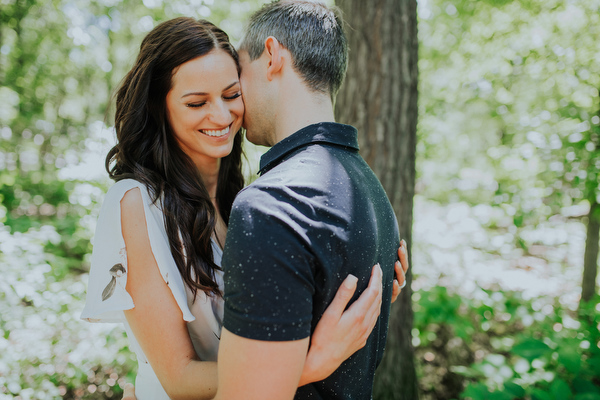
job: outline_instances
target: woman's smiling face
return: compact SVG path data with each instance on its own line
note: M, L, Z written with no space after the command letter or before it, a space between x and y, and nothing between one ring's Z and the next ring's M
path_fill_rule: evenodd
M232 150L234 138L241 126L244 113L244 108L236 63L230 55L221 49L216 49L207 54L184 63L177 68L172 78L172 86L166 97L167 115L175 137L181 148L198 167L227 156Z

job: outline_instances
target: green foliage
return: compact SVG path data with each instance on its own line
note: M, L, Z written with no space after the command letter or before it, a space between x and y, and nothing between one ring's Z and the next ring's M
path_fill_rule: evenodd
M432 371L441 369L445 373L439 377L441 382L455 382L453 393L445 392L446 388L434 385L422 387L424 393L439 399L454 398L477 400L492 399L563 400L587 398L591 399L600 397L600 306L600 295L577 311L571 311L552 298L523 299L518 292L481 291L475 300L447 292L446 288L435 287L415 293L415 329L413 333L413 340L417 346L417 353L422 362L420 370L422 382L427 382ZM459 305L445 309L454 313L452 317L440 316L439 305L434 298L447 304ZM459 333L467 331L469 336Z
M420 84L417 198L427 202L452 205L442 209L450 212L469 206L470 211L453 218L446 215L437 240L421 237L426 243L414 243L425 256L424 261L443 264L440 280L449 282L450 266L468 271L470 260L453 261L469 253L467 247L488 254L490 262L502 258L502 267L535 268L535 261L549 275L581 269L583 238L574 252L555 251L570 244L568 224L573 220L584 221L590 206L600 195L600 118L599 109L600 67L596 37L600 34L600 3L596 0L504 1L432 0L419 2ZM497 290L493 293L464 293L457 316L440 318L428 296L448 302L451 295L435 287L431 295L425 289L416 293L415 323L418 333L414 339L423 358L421 385L426 399L450 399L459 397L475 399L509 395L517 399L570 399L596 396L599 383L597 317L573 313L557 299L524 300L516 293ZM464 244L451 235L470 224L478 226ZM555 314L540 312L539 300ZM435 321L426 315L431 312L438 317Z
M553 216L581 216L589 203L599 195L600 145L600 121L598 102L600 75L595 38L600 32L599 1L504 1L434 0L420 3L420 92L419 155L421 162L418 187L428 198L443 202L460 200L475 204L487 203L509 211L513 217L511 225L519 229L539 223ZM520 243L527 251L527 242Z

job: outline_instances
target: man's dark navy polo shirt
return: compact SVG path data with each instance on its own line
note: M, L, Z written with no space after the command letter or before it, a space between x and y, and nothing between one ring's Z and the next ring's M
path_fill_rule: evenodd
M399 242L397 222L389 201L378 179L359 154L356 128L334 123L320 123L303 128L275 145L261 158L259 178L238 194L231 213L223 261L225 276L225 304L224 327L241 337L271 341L290 341L308 337L349 273L359 278L357 295L367 287L373 265L380 262L383 272L384 288L381 316L365 347L348 359L328 379L299 388L295 399L371 399L374 372L382 357L386 340L393 275Z

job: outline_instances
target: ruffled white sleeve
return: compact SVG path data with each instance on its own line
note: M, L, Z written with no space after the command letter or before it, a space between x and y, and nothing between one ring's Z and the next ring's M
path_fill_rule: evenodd
M104 200L99 216L93 241L93 248L86 303L81 318L90 322L125 322L123 311L134 308L133 300L126 290L127 274L128 269L126 251L121 226L121 212L120 201L129 190L138 187L141 193L151 249L163 278L171 290L175 299L183 314L183 319L189 322L195 319L189 309L183 280L172 256L164 224L164 218L160 207L152 202L146 186L140 182L130 179L126 179L118 182L110 188Z

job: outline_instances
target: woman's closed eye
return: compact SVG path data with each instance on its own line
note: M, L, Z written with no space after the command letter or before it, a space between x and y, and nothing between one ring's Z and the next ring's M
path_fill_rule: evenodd
M228 100L232 100L237 98L241 96L241 92L237 92L231 96L224 96L224 99Z
M205 102L201 102L199 103L190 103L186 104L186 107L193 108L199 108L205 105L207 103Z

